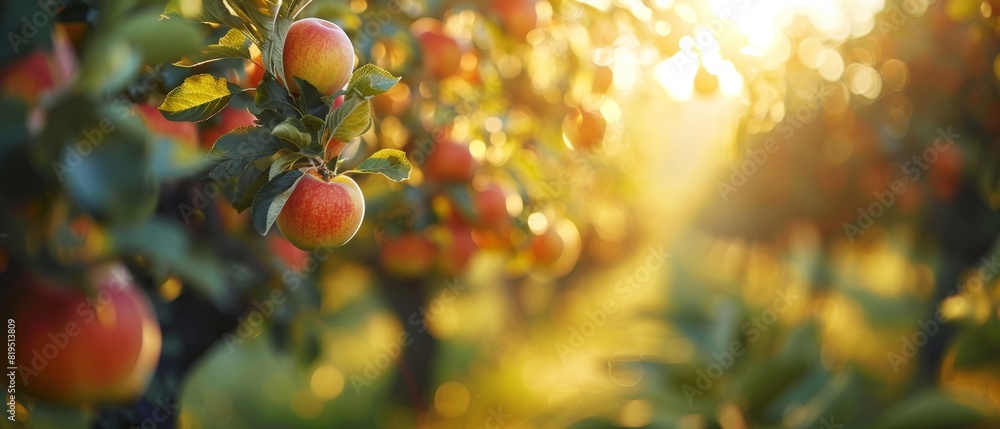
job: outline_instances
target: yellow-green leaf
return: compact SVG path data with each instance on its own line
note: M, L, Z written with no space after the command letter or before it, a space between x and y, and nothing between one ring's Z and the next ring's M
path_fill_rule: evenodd
M182 122L197 122L205 120L215 115L225 107L234 95L243 90L237 86L229 83L224 78L217 78L207 73L188 77L182 84L168 93L165 100L159 109L168 120Z
M361 173L377 173L382 174L394 181L400 181L408 179L412 167L403 151L392 149L383 149L375 153L351 171Z

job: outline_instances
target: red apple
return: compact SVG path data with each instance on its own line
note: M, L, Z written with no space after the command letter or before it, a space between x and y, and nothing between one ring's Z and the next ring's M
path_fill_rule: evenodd
M216 117L211 119L215 124L206 127L202 130L201 137L201 147L207 150L212 148L218 138L239 127L252 125L257 118L245 108L231 107L227 107L220 112Z
M297 86L292 78L294 76L307 81L323 94L329 95L345 87L349 80L355 65L355 57L353 45L344 31L337 24L317 18L306 18L293 23L289 28L283 49L284 74L287 86L292 92L298 92Z
M93 269L87 278L95 289L92 297L71 286L33 275L24 275L16 287L18 296L14 298L14 320L17 331L17 355L21 386L28 392L42 399L69 404L85 404L129 401L144 391L157 364L161 346L161 331L151 304L145 295L135 287L127 270L121 264L112 264Z
M467 145L445 140L437 143L427 157L422 166L422 170L428 179L441 182L470 182L475 175L476 163Z
M364 216L365 203L361 189L352 178L342 175L335 176L329 181L325 181L313 171L302 177L286 202L276 220L276 224L286 239L300 249L311 251L323 247L338 247L348 242L358 232Z
M414 232L408 232L396 237L387 238L381 245L379 252L379 260L381 265L389 275L399 278L410 279L423 277L429 274L434 266L437 250L433 243L422 235Z

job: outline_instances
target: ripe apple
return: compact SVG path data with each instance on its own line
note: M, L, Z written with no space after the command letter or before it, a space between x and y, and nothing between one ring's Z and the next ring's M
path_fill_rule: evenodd
M361 189L352 178L339 174L328 181L323 180L316 172L312 171L302 177L286 202L276 220L276 224L286 239L300 249L309 251L324 247L338 247L348 242L358 232L364 216L365 203Z
M579 150L593 150L600 146L603 141L607 126L605 119L601 116L599 112L591 112L575 108L567 114L562 124L562 129L565 140L572 148Z
M444 140L437 143L427 157L422 167L423 172L428 179L441 182L470 182L475 175L476 163L467 145Z
M160 327L148 298L135 287L126 268L118 263L94 268L87 277L95 289L91 297L70 285L28 274L24 275L15 289L13 319L17 327L17 356L22 385L26 391L42 399L69 404L84 404L129 401L144 391L158 362L161 346Z
M317 18L306 18L293 23L289 28L283 49L284 72L287 86L291 91L297 93L298 89L292 78L294 76L307 81L323 94L329 95L345 87L349 80L355 65L355 57L353 45L344 31L337 24Z
M408 232L399 236L387 238L381 245L379 252L379 260L381 265L389 275L397 278L410 279L420 278L429 274L433 268L436 258L437 250L433 243L422 235L414 232Z
M214 124L203 129L201 135L201 146L205 149L211 149L217 140L223 135L241 126L248 126L253 124L257 118L245 108L231 107L227 107L220 112L212 121L216 121Z
M464 52L458 41L443 32L443 25L438 21L428 18L423 18L412 25L411 30L418 40L421 49L423 66L426 72L440 80L457 74L461 72L461 60Z
M141 103L133 106L134 111L149 131L153 134L164 136L169 138L177 142L193 148L197 146L199 140L197 127L194 123L188 122L174 122L166 119L156 107L149 104Z
M494 0L492 8L499 17L504 31L509 35L520 41L524 40L529 32L537 27L537 14L535 4L536 0Z

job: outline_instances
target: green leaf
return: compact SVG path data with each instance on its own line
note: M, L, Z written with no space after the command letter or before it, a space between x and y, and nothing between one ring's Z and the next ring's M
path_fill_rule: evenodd
M256 174L256 178L249 182L244 188L236 190L236 198L234 198L235 203L233 205L234 209L241 213L251 207L253 200L257 193L270 178L268 172L255 169L247 169L244 173L244 178L251 174Z
M288 198L294 190L298 182L305 174L299 170L289 170L278 175L263 185L254 198L251 210L251 220L258 233L265 236L273 224Z
M298 119L294 117L289 117L283 122L275 127L272 131L272 135L289 142L293 144L299 149L307 147L312 141L312 137L309 131L303 123Z
M322 119L316 116L310 115L306 115L301 118L303 124L307 126L311 133L318 133L323 127L326 123Z
M878 429L922 429L972 427L976 424L984 421L984 416L976 410L966 405L960 404L943 393L931 391L902 402L885 412L872 427Z
M204 48L197 54L186 57L181 60L174 63L174 65L184 67L191 67L217 60L227 58L239 58L250 60L251 58L250 47L252 42L242 31L235 29L230 29L223 37L219 39L218 43L210 45Z
M280 140L272 135L267 128L262 127L244 126L236 129L220 137L208 154L207 159L213 167L210 176L214 178L233 177L240 175L248 165L262 158L269 157L283 148Z
M307 81L294 76L292 77L298 89L298 105L302 111L310 114L321 115L326 114L330 109L332 102L327 103L322 94L311 84Z
M332 110L327 116L324 129L321 133L321 141L324 146L324 151L331 138L346 142L364 133L370 128L372 121L370 104L367 99L350 94L339 108Z
M272 30L270 38L264 42L261 50L265 68L275 74L275 75L280 82L285 82L283 63L283 50L288 30L292 24L293 20L289 18L278 18L272 25Z
M227 82L226 79L215 77L209 74L199 74L188 78L179 86L168 93L165 100L159 108L166 118L172 121L183 122L198 122L210 118L222 110L229 102L234 95L242 92L242 88Z
M279 174L293 166L296 162L304 158L304 156L298 153L288 153L281 156L271 164L270 170L268 176L269 180L272 179Z
M393 87L401 78L393 76L391 73L373 64L365 64L356 70L351 77L348 86L348 93L352 90L356 91L363 96L367 98L383 94Z
M392 149L383 149L375 153L351 171L359 173L377 173L382 174L392 180L397 182L408 179L412 167L403 151Z
M302 116L302 112L299 111L289 93L287 89L271 75L267 73L262 83L257 88L254 102L258 110L252 113L258 114L264 110L275 110L282 117Z
M111 36L121 40L126 40L139 51L147 64L156 64L164 62L174 61L199 49L203 40L201 32L192 23L180 20L170 19L162 19L159 13L148 12L130 16L115 30Z
M266 69L271 70L277 77L279 81L285 82L283 63L283 50L288 30L294 21L296 17L312 0L290 0L281 3L279 10L273 15L273 19L269 25L268 36L262 46L262 57Z

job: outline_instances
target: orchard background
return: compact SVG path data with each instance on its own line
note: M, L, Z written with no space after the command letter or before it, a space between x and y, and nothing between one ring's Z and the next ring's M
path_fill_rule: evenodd
M4 367L17 367L0 427L63 428L564 428L987 428L1000 426L1000 248L1000 55L997 0L514 0L508 1L2 0L4 44L0 50L0 302L9 339ZM311 23L297 36L293 21Z

